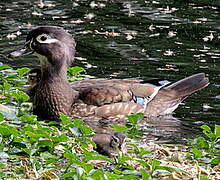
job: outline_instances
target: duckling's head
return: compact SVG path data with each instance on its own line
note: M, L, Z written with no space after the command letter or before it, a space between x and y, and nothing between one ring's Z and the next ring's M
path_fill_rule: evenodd
M12 58L13 57L30 54L34 53L36 55L40 57L41 64L47 66L45 65L54 66L60 66L65 65L67 66L71 64L73 60L75 51L75 41L73 37L62 28L53 26L41 26L43 27L38 27L30 31L26 39L26 42L24 46L15 51L9 54Z
M117 149L120 151L124 152L125 151L124 148L125 139L126 137L123 133L119 132L115 132L114 135L111 136L111 140L110 145L112 148Z

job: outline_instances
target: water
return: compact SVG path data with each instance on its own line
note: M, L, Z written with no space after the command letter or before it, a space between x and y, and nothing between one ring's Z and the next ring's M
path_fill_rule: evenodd
M77 57L74 65L78 65L83 67L87 70L87 74L98 77L111 78L129 78L149 80L154 79L167 79L171 81L176 81L184 77L200 72L205 72L210 79L211 84L203 90L190 96L175 112L174 117L164 117L158 118L152 122L146 121L143 123L146 130L145 133L148 137L152 135L158 137L165 136L169 138L173 135L181 138L198 132L198 127L203 124L213 125L219 123L220 110L219 89L220 82L219 77L220 65L219 61L220 55L219 44L220 46L220 1L215 1L201 0L199 1L193 0L185 2L180 0L122 1L118 0L106 1L64 1L60 0L54 1L44 1L43 5L36 1L21 0L17 1L3 0L0 3L0 61L15 67L24 67L22 66L34 67L38 65L32 56L18 58L14 60L7 58L7 54L23 43L27 33L33 26L44 25L55 25L63 27L76 37L77 45Z

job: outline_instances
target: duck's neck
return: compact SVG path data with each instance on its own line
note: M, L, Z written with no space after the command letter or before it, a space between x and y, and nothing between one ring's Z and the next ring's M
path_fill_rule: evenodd
M45 82L52 83L56 82L57 83L63 83L61 84L66 83L64 84L68 83L67 76L67 72L66 67L60 67L59 69L55 68L51 68L49 67L45 68L45 67L41 69L42 74L41 75L41 81L45 83Z
M66 64L58 63L64 61L56 61L55 60L56 64L51 65L47 59L46 61L41 59L41 81L44 83L54 83L69 84L67 78L67 68Z
M67 79L67 69L66 64L48 64L51 62L66 62L64 61L41 61L41 79L40 82L37 87L34 99L33 106L34 113L40 117L42 119L48 119L59 120L59 114L60 112L67 115L71 115L72 111L72 104L74 103L78 96L78 92L73 89ZM46 64L42 64L43 63L48 63Z

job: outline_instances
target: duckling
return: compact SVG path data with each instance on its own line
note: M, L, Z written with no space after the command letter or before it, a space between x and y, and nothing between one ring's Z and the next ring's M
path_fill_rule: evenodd
M118 152L126 153L127 151L126 145L125 144L125 140L126 136L122 133L120 132L116 132L112 135L108 134L98 134L94 136L93 137L92 139L95 144L96 144L96 148L95 150L101 154L107 156L112 157Z
M144 113L146 117L153 117L160 116L172 113L178 106L181 102L191 94L205 87L210 83L204 73L200 73L192 75L170 85L165 84L160 86L145 83L141 80L103 79L93 79L77 81L70 84L67 79L67 67L70 66L74 59L76 42L73 37L62 28L51 26L42 26L31 30L27 36L25 45L15 51L10 53L11 58L23 55L34 54L39 57L41 68L39 81L35 87L33 98L33 112L41 119L59 121L60 112L73 118L94 117L106 118L115 117L121 117L127 114L140 112Z
M28 73L28 77L29 81L28 82L29 86L27 90L25 91L29 96L32 99L34 97L37 87L37 85L40 80L41 74L41 70L39 69L33 69Z

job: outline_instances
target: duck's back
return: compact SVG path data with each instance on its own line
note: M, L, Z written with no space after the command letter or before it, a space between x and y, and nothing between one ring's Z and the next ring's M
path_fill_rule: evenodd
M146 83L143 83L143 81L135 80L119 80L115 79L111 80L101 79L94 79L88 80L78 81L71 83L72 88L79 92L79 98L84 103L88 105L95 105L94 111L96 116L99 116L107 118L113 116L124 115L132 113L142 112L148 117L164 115L172 113L178 106L186 97L194 92L199 90L203 88L209 84L208 78L206 78L204 73L199 73L183 79L179 81L168 86L164 85L158 86Z

